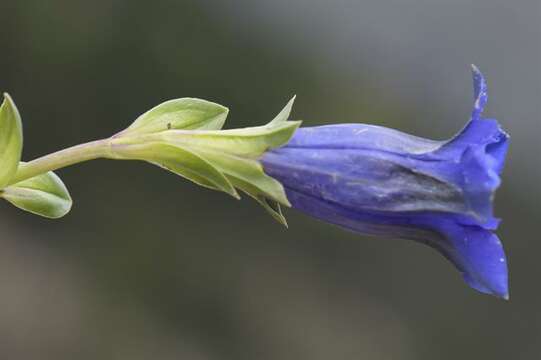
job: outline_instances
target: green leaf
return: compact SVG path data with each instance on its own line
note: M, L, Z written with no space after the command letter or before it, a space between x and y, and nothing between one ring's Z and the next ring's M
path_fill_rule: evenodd
M224 172L232 184L258 202L273 218L286 227L288 227L287 221L282 212L280 205L291 206L286 196L282 184L273 178L265 174L263 168L259 162L255 160L239 158L234 156L212 154L212 150L204 152L206 158L213 162L217 168Z
M138 117L122 134L148 134L173 129L178 129L191 130L196 129L217 130L221 129L228 115L228 109L216 103L194 98L182 98L168 101L167 101L155 107Z
M238 199L239 196L235 189L228 179L212 164L196 153L188 149L161 143L152 143L144 145L136 154L143 159L168 170L187 179L192 181L197 184L215 190L223 191Z
M20 209L48 218L56 219L65 215L70 211L72 204L72 200L67 189L59 177L52 172L49 172L20 182L6 188L0 192L0 196Z
M267 198L269 198L286 206L290 206L283 187L280 182L265 174L263 167L259 161L240 157L223 152L219 152L212 149L202 148L195 149L191 148L193 152L198 154L212 164L217 169L226 175L228 179L238 187L246 192L253 194L259 194ZM243 185L250 184L249 189Z
M20 115L13 101L9 95L5 92L3 104L0 107L0 189L4 188L9 182L15 174L21 157L23 143L22 126Z
M229 130L209 131L201 131L197 130L191 131L173 131L160 134L162 140L169 143L178 144L182 146L187 145L193 148L207 148L234 154L240 156L251 158L258 158L266 151L270 149L280 147L287 143L293 134L300 125L301 121L289 121L271 126L267 125L263 126Z
M262 195L260 190L249 183L233 177L228 176L228 177L234 185L236 187L240 189L251 197L259 203L273 218L286 227L288 227L287 221L282 212L280 203L271 199L269 199Z

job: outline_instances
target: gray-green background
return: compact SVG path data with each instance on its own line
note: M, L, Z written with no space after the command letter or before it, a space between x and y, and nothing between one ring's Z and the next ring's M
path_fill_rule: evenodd
M490 98L487 115L497 117L513 137L507 166L495 209L504 220L499 231L509 257L511 301L505 302L470 290L450 264L429 248L405 241L357 236L288 210L290 229L285 231L248 198L238 202L222 194L208 191L145 163L96 161L58 171L76 200L71 214L56 222L31 216L0 203L0 358L13 360L54 359L237 359L538 359L541 355L540 213L541 59L541 6L538 0L412 0L136 1L132 0L86 1L1 0L0 7L0 90L10 91L22 113L25 131L25 161L80 142L106 137L128 125L139 114L161 101L183 96L200 97L226 105L231 110L227 128L267 123L294 93L298 95L293 117L305 120L304 126L344 122L368 122L439 139L451 136L468 118L472 101L469 63L476 63L488 77Z

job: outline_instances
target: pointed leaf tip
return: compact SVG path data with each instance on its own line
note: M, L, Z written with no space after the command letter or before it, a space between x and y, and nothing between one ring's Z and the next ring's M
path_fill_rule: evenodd
M231 183L226 177L215 165L199 154L188 147L163 143L152 143L145 146L143 152L139 155L146 160L174 173L194 182L199 185L215 190L223 191L237 199L241 198Z
M3 93L4 99L0 107L0 189L4 188L9 182L15 174L21 157L23 143L22 124L21 118L18 110L15 104L9 94Z
M285 106L267 126L270 125L276 125L281 123L287 121L289 117L296 98L295 94L288 102Z

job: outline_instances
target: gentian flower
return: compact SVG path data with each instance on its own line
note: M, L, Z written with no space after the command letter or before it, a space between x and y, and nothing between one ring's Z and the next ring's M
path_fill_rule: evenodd
M485 119L481 115L487 100L486 82L477 68L473 67L473 75L475 102L470 121L455 137L446 141L433 141L379 126L360 124L344 124L297 129L291 141L286 146L267 152L262 159L265 172L281 182L293 207L316 218L362 234L412 239L433 247L454 264L469 285L479 291L508 299L508 281L506 257L501 242L494 233L500 221L493 216L493 194L500 184L500 179L508 144L508 136L493 119Z

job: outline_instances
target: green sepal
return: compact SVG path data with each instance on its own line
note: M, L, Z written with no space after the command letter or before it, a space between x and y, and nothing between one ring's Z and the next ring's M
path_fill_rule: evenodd
M294 102L296 98L296 95L290 99L286 105L275 117L271 122L266 125L268 126L272 126L280 124L284 122L288 121Z
M300 125L301 121L289 121L281 123L275 124L270 124L263 126L229 130L209 131L198 130L190 131L181 130L165 132L161 134L161 139L166 142L194 148L206 148L229 153L248 158L258 158L268 150L279 147L287 143L295 131Z
M150 162L185 178L199 185L215 190L223 191L236 198L240 198L234 187L222 172L206 159L190 149L176 146L165 143L156 143L143 144L137 151L137 158Z
M290 206L282 184L266 174L259 159L270 149L281 147L287 143L301 123L300 121L287 121L293 104L294 97L279 114L267 125L234 130L182 129L167 128L157 132L141 136L139 129L135 135L124 132L114 139L111 147L114 157L120 159L144 160L160 166L205 187L222 191L238 198L237 188L255 199L278 221L287 226L287 222L281 212L280 205Z
M263 167L260 162L254 159L240 157L234 154L217 151L211 148L200 147L196 149L192 148L191 149L205 159L226 176L232 182L237 184L234 185L244 191L244 184L248 184L252 192L258 194L264 194L265 197L272 199L286 206L291 206L285 194L283 187L280 182L265 174Z
M125 130L120 134L147 134L174 129L180 129L191 130L196 129L217 130L221 129L228 115L228 108L215 103L195 98L181 98L164 102L160 104L141 115Z
M4 188L10 181L16 173L21 156L23 143L22 124L21 118L17 108L10 96L5 92L3 101L0 107L0 189Z
M48 218L54 219L59 218L65 215L70 211L72 204L72 199L67 189L59 177L52 172L49 172L11 185L0 191L0 196L15 206L25 211Z
M228 177L234 185L236 187L240 189L255 200L278 222L286 227L288 227L287 221L282 212L280 203L274 200L268 198L262 195L259 189L254 187L249 183L243 181L239 179L230 177Z

